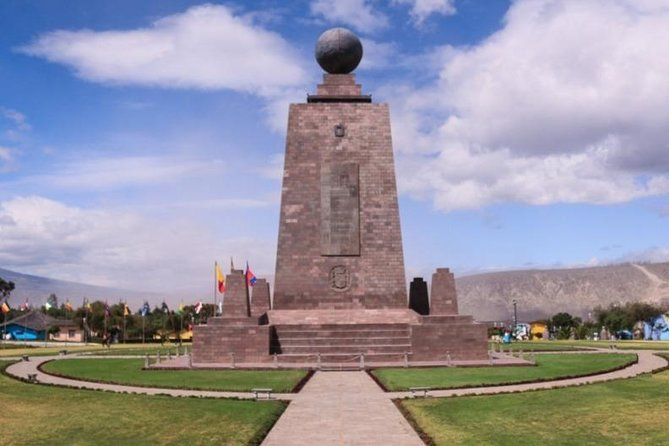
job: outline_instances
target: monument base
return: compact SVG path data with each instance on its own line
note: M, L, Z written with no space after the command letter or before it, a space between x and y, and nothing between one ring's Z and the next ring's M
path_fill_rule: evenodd
M357 309L353 310L271 310L259 318L210 318L207 325L196 326L194 330L193 361L194 365L237 363L299 363L316 365L320 363L341 364L357 364L361 362L369 366L379 363L400 365L417 361L486 360L488 356L486 326L473 322L472 317L456 315L422 316L410 309Z

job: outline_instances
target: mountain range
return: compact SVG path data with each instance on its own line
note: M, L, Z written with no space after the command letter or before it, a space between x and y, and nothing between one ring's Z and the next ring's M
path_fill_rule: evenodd
M586 319L595 307L637 301L665 304L669 303L669 262L663 263L631 263L583 268L519 270L494 272L457 277L456 282L460 314L472 314L479 321L511 320L513 316L513 300L516 300L519 320L529 320L545 318L563 310ZM166 296L169 303L173 298L156 293L110 288L52 279L15 272L0 268L0 277L14 282L17 288L12 294L12 302L17 305L27 298L35 305L41 305L49 294L54 293L62 299L70 299L75 305L85 297L92 299L106 299L113 303L122 299L136 306L146 299L153 305L159 304Z

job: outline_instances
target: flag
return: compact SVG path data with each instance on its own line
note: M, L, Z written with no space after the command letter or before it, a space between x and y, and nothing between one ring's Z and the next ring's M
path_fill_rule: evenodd
M127 304L128 303L124 303L124 309L123 316L129 316L131 313L129 308Z
M215 262L215 270L217 285L218 292L222 294L223 293L225 292L225 276L222 272L219 265Z
M246 278L247 286L254 286L257 280L256 276L254 274L249 267L248 262L246 262L246 274L245 272Z
M195 314L199 314L201 311L203 306L201 301L199 301L195 304L194 308Z
M0 307L1 311L5 314L9 313L11 309L7 301L6 299Z
M48 299L44 305L44 307L47 311L51 309L52 307L52 306L49 300Z
M163 312L164 313L169 313L169 309L168 306L164 300L162 303L161 309Z
M71 304L68 299L64 305L65 310L68 311L73 311L73 308Z
M150 307L148 301L145 301L140 311L141 316L146 317L150 312Z
M183 313L184 307L183 302L180 302L180 303L176 312L177 314L181 315Z
M82 307L86 310L84 311L90 311L92 310L92 306L88 298L84 298Z

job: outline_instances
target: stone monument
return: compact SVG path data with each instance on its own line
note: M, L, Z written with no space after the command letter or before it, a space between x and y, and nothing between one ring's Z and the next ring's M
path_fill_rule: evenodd
M484 325L474 323L471 317L458 315L455 282L448 269L439 268L433 276L429 308L427 302L427 284L422 282L416 302L421 314L410 308L407 296L389 112L388 105L373 103L370 95L364 95L352 72L362 59L363 49L358 37L344 28L334 28L322 34L316 46L316 60L326 72L314 95L307 95L307 103L291 104L289 109L274 291L271 308L267 308L270 285L261 280L262 287L253 290L252 299L241 271L232 271L229 276L222 317L210 319L208 324L195 327L193 351L194 364L228 363L233 356L237 361L268 362L276 355L281 362L309 362L318 359L328 362L344 362L357 355L365 355L366 363L413 361L444 361L448 355L454 359L487 359L487 333Z

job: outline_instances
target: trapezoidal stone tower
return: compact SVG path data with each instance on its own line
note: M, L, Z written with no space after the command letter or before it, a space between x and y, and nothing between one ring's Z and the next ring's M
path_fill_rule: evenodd
M388 105L371 103L371 96L361 95L361 86L355 84L354 74L325 74L323 82L305 104L291 104L289 111L275 281L274 309L406 308L407 303L404 267Z

